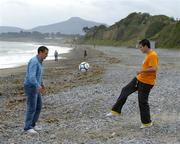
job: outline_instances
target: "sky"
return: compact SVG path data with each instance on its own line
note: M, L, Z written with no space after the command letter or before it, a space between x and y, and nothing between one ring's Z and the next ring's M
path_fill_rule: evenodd
M0 26L14 26L19 27L25 29L30 29L37 26L42 25L46 25L55 23L67 20L71 17L80 17L84 19L98 22L106 24L111 25L132 13L133 12L146 12L152 15L157 15L162 14L176 19L180 19L180 0L0 0Z

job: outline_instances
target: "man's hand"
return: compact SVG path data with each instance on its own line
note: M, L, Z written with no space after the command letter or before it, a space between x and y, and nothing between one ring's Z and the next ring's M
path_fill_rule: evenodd
M42 89L44 89L45 92L45 86L43 85L41 85Z
M45 87L44 86L40 86L38 89L38 90L40 93L44 93L45 91Z
M150 68L145 69L137 72L137 76L138 75L142 73L150 73L158 71L156 70L158 69L154 67L150 67Z
M141 71L137 71L137 75L141 74L142 72Z

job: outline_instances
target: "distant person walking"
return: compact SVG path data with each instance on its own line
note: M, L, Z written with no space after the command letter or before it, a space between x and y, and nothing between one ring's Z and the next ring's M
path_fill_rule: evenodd
M37 131L41 129L40 127L36 126L36 121L37 123L40 114L42 105L41 94L42 93L46 90L45 89L42 78L43 69L42 68L42 64L43 60L47 57L48 53L48 48L44 46L40 46L38 49L38 54L29 61L27 68L24 84L25 93L27 97L27 103L26 114L24 130L29 133L38 133Z
M85 49L84 51L84 59L86 59L87 55L87 51Z
M58 61L58 53L56 49L54 53L55 61Z
M138 98L140 113L141 120L142 124L140 128L143 128L152 126L153 124L150 117L150 110L148 100L149 94L155 83L157 70L158 68L158 57L157 53L150 48L150 44L149 40L145 39L139 42L139 47L142 52L146 54L146 56L143 62L141 70L138 73L137 71L137 76L128 84L123 88L119 97L116 102L112 108L111 112L106 115L107 116L117 116L121 114L121 110L127 99L129 95L135 92L136 91L138 91Z

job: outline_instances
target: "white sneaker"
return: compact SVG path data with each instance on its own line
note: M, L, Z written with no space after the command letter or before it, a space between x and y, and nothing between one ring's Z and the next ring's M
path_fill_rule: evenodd
M42 128L38 126L36 126L32 128L36 131L38 131L42 130Z
M33 134L38 134L38 132L33 129L30 129L25 132Z
M153 126L153 122L146 124L142 124L140 128L143 129L143 128L147 128Z
M114 115L110 112L111 113L107 113L106 116L106 117L110 117Z
M111 113L106 114L106 117L119 116L122 114L114 111L109 112Z

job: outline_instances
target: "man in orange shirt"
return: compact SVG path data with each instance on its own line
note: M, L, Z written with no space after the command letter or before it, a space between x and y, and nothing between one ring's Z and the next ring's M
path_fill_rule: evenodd
M109 113L105 116L117 116L121 114L121 110L126 101L128 96L136 91L138 91L138 99L140 111L141 120L142 124L141 128L149 127L153 125L153 124L150 117L150 110L148 102L148 99L150 91L154 85L155 83L157 70L158 68L158 57L157 53L150 48L150 44L149 40L145 39L144 39L139 42L140 51L141 49L142 53L146 54L146 56L143 62L141 70L138 73L137 71L137 76L127 85L123 88L119 97L113 107L110 113Z

